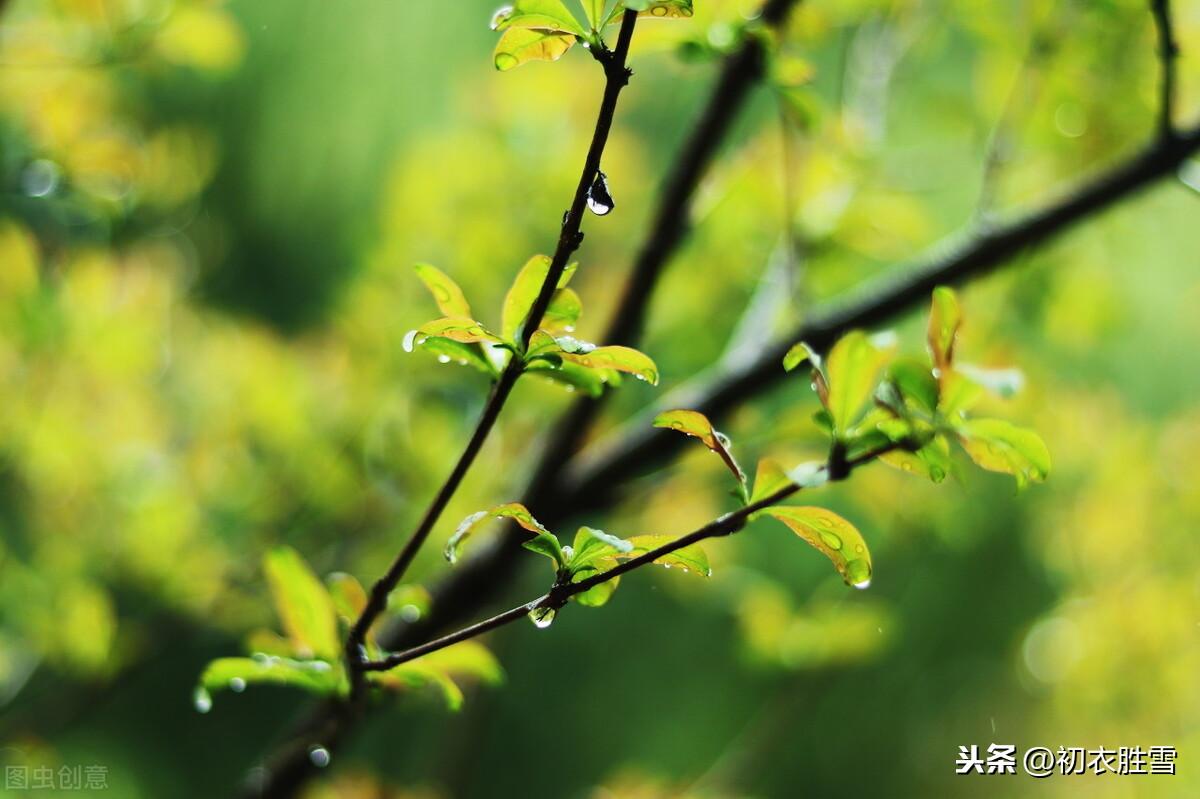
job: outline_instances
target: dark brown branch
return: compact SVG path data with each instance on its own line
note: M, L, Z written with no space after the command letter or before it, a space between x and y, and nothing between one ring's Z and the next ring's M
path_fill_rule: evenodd
M490 394L473 434L450 475L441 487L416 528L387 571L372 587L366 607L352 626L346 642L346 655L355 691L362 686L359 664L364 660L364 641L367 633L387 605L387 600L424 543L482 447L523 369L523 359L519 353L514 353ZM569 259L582 241L581 227L589 190L600 168L602 156L608 140L619 96L630 75L625 65L637 18L637 12L625 11L616 46L602 61L607 79L591 143L571 205L563 222L557 245L546 277L523 325L520 350L524 350L546 311Z
M478 623L402 652L393 653L379 660L366 663L363 667L368 670L385 671L420 657L478 636L522 618L537 609L559 610L573 597L637 569L654 563L665 556L708 539L730 535L743 529L754 514L788 499L802 490L802 486L792 483L763 498L724 515L693 531L631 559L621 562L613 568L576 582L556 583L550 592L532 601L512 608ZM845 479L853 470L900 446L893 444L859 456L842 464L837 480ZM824 467L832 482L835 471L832 462Z
M1158 117L1159 135L1163 138L1170 138L1175 135L1174 116L1176 85L1176 62L1179 55L1179 49L1172 22L1170 0L1150 0L1152 14L1156 31L1161 72Z

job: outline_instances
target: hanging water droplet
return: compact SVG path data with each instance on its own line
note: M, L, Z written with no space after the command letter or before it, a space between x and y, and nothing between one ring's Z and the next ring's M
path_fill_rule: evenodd
M405 604L400 608L399 613L400 618L407 623L413 623L417 621L421 618L421 610L417 605L411 604Z
M588 191L587 204L590 211L599 216L608 215L615 207L615 202L610 193L606 176L604 172L598 170L596 176Z
M229 689L238 694L246 690L246 682L243 678L235 677L229 680Z
M498 9L494 14L490 24L491 30L497 30L513 12L513 7L509 4Z
M314 745L309 748L308 752L310 761L318 768L324 768L329 765L331 757L329 750L322 746Z
M543 607L535 607L529 612L529 617L532 622L537 628L542 629L548 628L553 622L557 612L553 608Z
M852 587L860 590L864 590L870 587L871 581L869 577L860 581L852 583Z
M872 574L870 564L864 559L860 559L849 560L844 574L846 582L853 587L861 590L870 587Z
M200 713L208 713L212 707L212 697L206 688L202 687L197 687L194 693L193 703L196 710Z
M20 178L22 190L30 197L44 197L53 193L58 186L60 178L60 169L54 162L40 158L28 164L22 172Z
M407 332L403 339L402 345L404 352L413 352L416 338L418 334L418 330L414 329Z

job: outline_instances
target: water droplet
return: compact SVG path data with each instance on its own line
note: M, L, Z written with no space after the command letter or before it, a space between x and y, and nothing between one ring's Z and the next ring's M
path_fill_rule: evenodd
M542 629L548 628L553 622L557 612L553 608L541 607L535 607L529 612L529 617L532 622L537 628Z
M858 544L855 548L856 553L861 554L865 553L865 548L862 544Z
M413 604L406 604L401 607L399 611L399 615L402 620L408 623L413 623L417 621L421 618L421 611L419 607Z
M32 197L44 197L53 193L58 186L60 178L60 169L54 162L40 158L28 164L22 172L20 178L22 188L25 194Z
M872 574L870 564L864 559L855 559L850 561L846 564L845 579L848 584L860 590L870 587Z
M836 551L842 549L842 541L840 537L831 532L825 531L819 531L819 535L822 542L831 549Z
M329 765L331 758L329 750L322 746L314 745L309 748L308 752L310 761L318 768L324 768Z
M444 354L442 354L437 357L438 362L444 364L448 364L451 360L451 356Z
M413 352L418 330L414 329L408 332L403 338L402 347L405 352Z
M321 661L312 661L306 665L313 671L323 673L329 672L332 668L331 664L325 661Z
M604 172L598 171L594 180L588 191L587 204L590 211L599 216L604 216L610 213L615 207L615 202L610 193L606 176Z
M195 709L200 713L208 713L212 707L212 698L208 690L203 687L197 687L194 693L194 699L193 701Z
M572 545L564 545L562 548L563 554L566 559L569 560L574 556L574 551Z
M516 67L519 63L516 57L509 53L502 53L495 54L494 64L497 70L502 71L507 71Z
M870 587L871 583L870 577L860 581L852 583L852 587L860 590L864 590Z
M502 23L513 13L513 7L506 5L498 9L494 14L491 21L490 26L492 30L497 30Z
M235 677L229 681L229 689L236 693L242 693L246 688L246 682L243 678Z

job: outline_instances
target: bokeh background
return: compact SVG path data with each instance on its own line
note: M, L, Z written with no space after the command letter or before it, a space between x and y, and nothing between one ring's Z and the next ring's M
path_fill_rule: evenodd
M281 0L11 0L0 7L0 758L6 764L105 765L111 797L228 796L312 700L282 687L222 695L204 716L192 709L192 687L208 659L238 652L248 630L275 624L259 562L270 545L293 545L322 573L341 569L368 581L381 572L464 444L487 389L483 375L401 349L403 333L437 314L410 265L432 261L458 279L484 320L495 322L506 285L528 256L551 249L589 137L602 76L583 51L501 75L491 68L490 0L322 3ZM1051 482L1017 494L1009 478L969 471L938 487L876 465L821 498L861 526L875 553L876 579L868 592L848 591L822 558L769 520L709 547L713 578L647 571L627 579L605 609L569 608L549 631L519 624L487 640L507 670L506 685L470 689L462 712L449 715L432 692L390 701L312 787L312 797L1196 796L1200 791L1200 383L1199 165L967 288L963 358L985 365L1020 364L1029 386L997 413L1040 430L1056 460ZM758 91L692 209L696 229L657 292L644 348L663 370L659 389L629 381L607 409L606 429L721 358L743 356L821 303L920 254L948 234L1059 196L1075 181L1131 154L1153 134L1157 77L1152 24L1145 0L808 0L786 31L790 86ZM604 162L618 209L587 221L576 286L587 304L579 335L599 336L663 176L751 0L698 0L692 21L642 24L634 49L636 72ZM461 516L516 496L548 418L572 399L557 386L526 379L412 576L425 583L446 571L439 546ZM1177 746L1177 777L953 777L958 745ZM612 512L578 521L619 533L681 533L730 507L719 461L700 449L635 483ZM744 461L765 453L794 461L821 455L812 394L798 378L748 404L724 425ZM1181 118L1200 112L1200 1L1173 2L1181 46ZM509 601L544 590L545 566L535 556ZM906 348L921 350L921 308L897 327Z

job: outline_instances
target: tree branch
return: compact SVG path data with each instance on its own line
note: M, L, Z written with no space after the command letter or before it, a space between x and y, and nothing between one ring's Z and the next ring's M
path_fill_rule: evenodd
M1171 15L1170 0L1150 0L1152 14L1157 35L1160 66L1161 70L1160 84L1158 128L1160 137L1167 139L1175 137L1174 118L1174 111L1176 87L1176 61L1179 55L1179 48L1174 33Z
M387 571L372 587L367 604L350 630L345 647L347 660L355 692L362 687L361 664L365 658L364 642L367 632L387 606L387 600L424 543L473 462L494 425L524 366L521 355L514 352L489 396L473 434L450 475L441 487L416 528ZM524 350L546 311L569 259L582 241L581 227L589 190L600 168L602 156L610 133L618 99L631 74L625 66L637 18L637 12L627 10L623 16L616 47L602 59L607 79L591 143L571 205L563 222L557 245L546 277L523 325L520 351Z
M529 602L512 608L478 623L418 646L363 664L365 670L386 671L420 657L475 637L518 620L538 609L559 610L573 597L637 569L654 563L660 558L708 539L730 535L741 530L754 514L793 496L802 490L802 486L792 483L759 500L726 514L691 532L633 558L621 562L613 568L576 582L556 583L548 593ZM830 481L846 479L854 469L898 448L899 444L892 444L864 454L844 463L842 468L836 470L830 462L823 467Z

